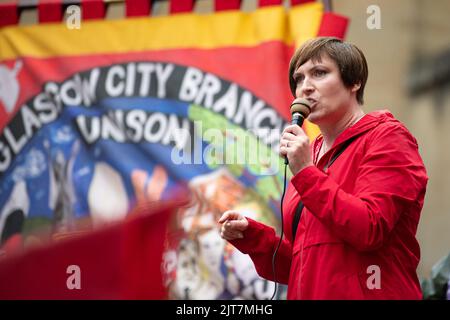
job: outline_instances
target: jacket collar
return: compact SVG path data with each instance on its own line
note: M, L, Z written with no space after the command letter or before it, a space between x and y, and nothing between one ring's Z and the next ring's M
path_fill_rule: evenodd
M375 127L379 124L385 122L392 121L396 121L391 112L387 110L377 110L369 113L363 116L357 123L350 127L344 130L337 138L334 143L332 147L327 153L332 152L342 144L348 140L352 138L360 135L370 130ZM321 145L323 141L323 137L320 133L319 136L315 140L313 144L314 156L314 160L315 160Z

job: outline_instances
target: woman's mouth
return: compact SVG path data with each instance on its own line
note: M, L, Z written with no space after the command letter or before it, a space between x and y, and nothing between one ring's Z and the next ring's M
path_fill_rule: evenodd
M313 109L317 103L317 100L311 98L307 98L307 99L310 103L310 108Z
M306 100L308 100L311 104L311 105L317 102L315 99L311 98L306 98Z

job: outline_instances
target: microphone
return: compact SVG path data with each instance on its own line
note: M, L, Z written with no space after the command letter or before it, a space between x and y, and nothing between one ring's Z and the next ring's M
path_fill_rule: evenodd
M296 98L292 103L290 107L290 110L292 115L292 119L291 124L294 125L302 126L305 119L306 118L307 118L311 111L310 102L307 100L303 98ZM286 156L284 161L286 165L289 163L288 160L287 156Z

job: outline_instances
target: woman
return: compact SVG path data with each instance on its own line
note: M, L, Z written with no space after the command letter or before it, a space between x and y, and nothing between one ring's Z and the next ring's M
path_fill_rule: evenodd
M299 126L291 125L284 130L280 142L280 155L288 158L293 177L290 181L284 203L284 228L286 237L282 242L276 257L275 278L272 268L272 257L279 240L274 229L233 211L226 211L220 219L222 236L241 251L250 255L259 274L264 278L288 284L288 299L422 299L421 290L416 271L420 256L420 248L415 236L424 199L428 177L415 139L404 126L387 111L378 111L365 114L362 109L364 89L369 71L364 55L357 47L335 38L316 38L305 43L294 55L290 63L289 76L291 91L296 98L305 98L311 103L311 112L307 119L320 127L321 133L310 146L308 137ZM292 224L301 200L304 206L297 226Z

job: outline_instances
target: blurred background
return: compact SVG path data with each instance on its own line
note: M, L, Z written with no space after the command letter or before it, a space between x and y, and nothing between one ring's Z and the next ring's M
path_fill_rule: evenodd
M425 202L419 226L418 235L422 255L417 274L422 278L430 277L431 267L450 252L450 173L447 167L450 162L450 60L450 20L448 16L450 9L450 2L446 0L435 0L431 1L419 0L374 1L366 0L335 0L324 2L325 9L349 19L344 39L358 46L365 54L369 67L369 78L365 91L365 99L364 110L368 112L379 109L389 109L395 117L402 121L417 139L420 151L428 172L429 180ZM213 261L209 265L219 265L220 257L214 257L214 250L229 251L217 236L217 232L205 227L196 237L201 246L202 241L209 244L200 252ZM117 21L125 18L126 6L124 2L110 0L106 9L105 19ZM19 25L30 26L38 24L38 14L33 1L27 1L30 5L23 9L20 15ZM200 15L214 15L214 2L210 0L198 0L194 2L193 12ZM168 1L153 1L151 17L164 17L169 16L170 5ZM241 12L250 13L258 10L258 0L242 0L240 7ZM257 296L255 287L251 294L241 293L243 298L264 298L273 287L269 284L265 284L266 289L260 289L261 295ZM223 186L230 183L232 192L226 195L233 199L233 192L240 192L226 173L218 176ZM205 192L204 186L218 177L205 176L203 180L198 182L195 194L201 194ZM162 168L155 166L153 183L167 180L166 174ZM177 248L187 252L195 249L191 247L192 242L186 242ZM277 226L277 221L270 214L264 216L267 222ZM232 267L233 263L242 264L241 259L230 254L227 259L237 259L226 267ZM291 1L286 0L281 3L286 11L291 10ZM133 183L139 181L141 172L135 170ZM227 207L222 204L215 205L217 212ZM178 290L174 297L184 297ZM287 73L279 76L280 79L287 79ZM221 282L234 280L211 280L214 286L215 281ZM145 37L152 37L151 29ZM201 298L201 296L188 296L188 298ZM0 3L10 3L6 0L0 0ZM374 13L379 19L374 22ZM77 152L73 146L70 152ZM253 271L240 270L241 273ZM0 59L2 50L0 46Z

